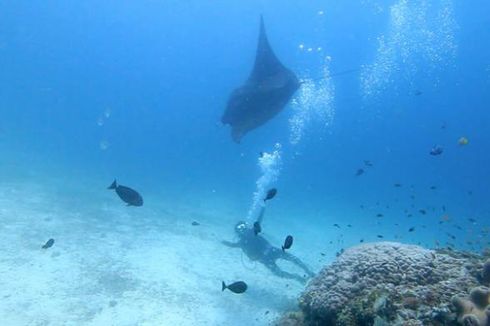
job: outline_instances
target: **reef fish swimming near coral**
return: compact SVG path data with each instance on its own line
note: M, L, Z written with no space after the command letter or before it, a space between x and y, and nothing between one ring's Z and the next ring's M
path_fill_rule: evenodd
M269 190L268 191L265 198L264 197L264 202L268 200L273 199L276 195L277 193L277 189L275 188L273 188Z
M55 240L51 238L51 239L48 240L42 247L42 249L47 249L53 246L53 245L55 241Z
M227 286L223 280L222 285L222 290L223 292L226 288L227 289L234 293L239 294L244 293L247 289L248 287L246 283L242 281L238 281L228 285Z
M127 206L142 206L143 204L143 199L141 195L136 191L135 190L125 186L117 184L116 180L114 180L112 184L107 188L110 189L114 189L119 197L125 202L127 203Z
M290 235L288 235L285 239L284 243L282 247L282 250L285 251L286 249L290 249L293 243L293 237Z
M248 79L244 84L233 91L229 98L226 109L221 119L221 122L231 126L231 131L232 139L238 144L245 134L261 126L276 116L283 109L300 86L300 82L294 73L283 65L278 59L274 53L268 41L262 16L260 19L260 32L254 67Z
M429 154L433 156L437 156L442 154L443 152L443 148L439 146L435 146L430 150Z

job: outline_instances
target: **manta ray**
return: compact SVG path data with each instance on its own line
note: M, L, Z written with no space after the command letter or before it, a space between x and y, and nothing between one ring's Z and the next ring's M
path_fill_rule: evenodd
M231 134L232 138L235 142L239 143L244 135L250 131L259 127L277 115L283 109L300 86L300 82L294 73L283 65L275 55L268 41L264 25L263 17L261 15L260 20L260 31L254 66L246 82L232 92L229 98L226 109L221 119L222 123L231 126Z

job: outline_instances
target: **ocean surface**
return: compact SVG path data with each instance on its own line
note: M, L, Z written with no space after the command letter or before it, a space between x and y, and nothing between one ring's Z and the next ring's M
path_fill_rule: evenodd
M295 237L290 252L316 272L335 259L340 250L365 242L391 241L480 252L490 246L490 2L486 0L464 1L451 0L267 1L175 1L87 1L0 1L0 323L4 325L268 325L287 310L295 308L305 283L276 276L264 265L247 257L239 248L226 247L221 241L236 241L235 224L242 219L251 226L264 203L262 199L268 189L277 188L277 196L267 202L260 235L280 249L287 234ZM239 145L232 140L229 127L220 122L231 92L245 82L253 66L262 14L270 45L281 62L297 75L302 85L284 109L271 120L245 135ZM114 180L139 192L145 201L142 207L127 206L109 186ZM245 281L249 287L244 294L222 291L221 282ZM294 264L282 261L277 264L289 272L303 274ZM49 238L56 240L51 248L41 248ZM429 154L435 148L443 149L440 155Z

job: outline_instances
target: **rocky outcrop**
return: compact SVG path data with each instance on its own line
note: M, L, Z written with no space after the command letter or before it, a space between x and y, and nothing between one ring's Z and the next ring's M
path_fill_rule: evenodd
M469 304L465 301L451 300L455 295L464 296L482 280L482 258L476 255L446 250L430 250L417 246L391 242L381 242L361 245L348 249L333 263L322 270L309 284L299 300L299 305L304 317L302 321L292 325L455 325L459 317L452 302L462 303L460 309L466 311Z
M480 286L471 290L469 297L465 298L457 295L453 297L452 302L456 309L458 322L463 325L468 326L485 326L490 325L490 289L484 286Z

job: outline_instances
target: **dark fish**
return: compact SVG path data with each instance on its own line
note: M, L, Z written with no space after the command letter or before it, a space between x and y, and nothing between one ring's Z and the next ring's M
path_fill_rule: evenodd
M375 216L378 217L383 217L383 214L379 213Z
M275 188L273 188L269 190L268 191L265 198L264 197L264 202L268 200L273 199L277 193L277 189Z
M430 150L429 154L434 156L441 155L443 152L443 148L439 146L435 146Z
M435 186L431 186L430 188L431 190L435 190L438 188Z
M395 182L394 187L400 187L403 186L399 183L396 183Z
M294 73L283 65L276 56L271 47L267 38L263 19L261 16L259 37L254 66L246 82L242 85L234 90L229 97L226 109L221 119L221 123L232 126L231 135L233 140L238 144L245 134L263 125L282 111L294 94L300 88L300 82Z
M416 90L415 92L414 90L414 95L417 96L418 96L422 95L422 91L418 90Z
M117 194L123 201L127 203L127 206L142 206L143 204L143 199L141 195L136 191L128 187L121 185L117 185L117 183L115 179L112 184L107 188L110 189L115 189L115 190Z
M443 204L442 209L445 213L446 209L445 204L444 206Z
M53 245L55 241L55 240L51 238L51 239L48 240L42 247L42 249L47 249L53 246Z
M374 165L368 160L364 160L365 167L366 166L371 167Z
M262 231L262 229L260 224L261 223L257 221L255 222L254 222L253 226L254 234L257 235Z
M412 228L409 228L408 232L413 232L415 229L415 227L410 227Z
M408 214L407 217L412 217L413 215L412 214Z
M198 226L201 224L199 222L195 221L194 220L191 224L193 225L191 226Z
M457 237L449 233L446 233L451 239L455 240L456 238Z
M356 171L355 176L359 176L363 174L365 171L361 168L360 168Z
M424 209L420 209L419 212L424 215L426 214L426 211Z
M468 218L468 221L472 223L475 223L477 221L473 218Z
M321 256L325 256L325 253L322 252L321 254L320 252Z
M384 238L383 235L377 235L378 238Z
M353 226L351 224L347 224L347 227L351 228Z
M364 239L360 239L360 243L363 243L364 241Z
M340 226L339 225L335 223L334 225L333 223L333 226L339 228L340 230Z
M222 291L226 290L224 289L228 289L232 292L238 294L244 293L247 289L247 287L248 287L246 283L242 281L238 281L228 285L229 286L226 285L224 281L222 283Z
M282 245L282 250L285 251L286 249L290 249L293 243L293 237L290 235L288 235L285 239L283 247Z

